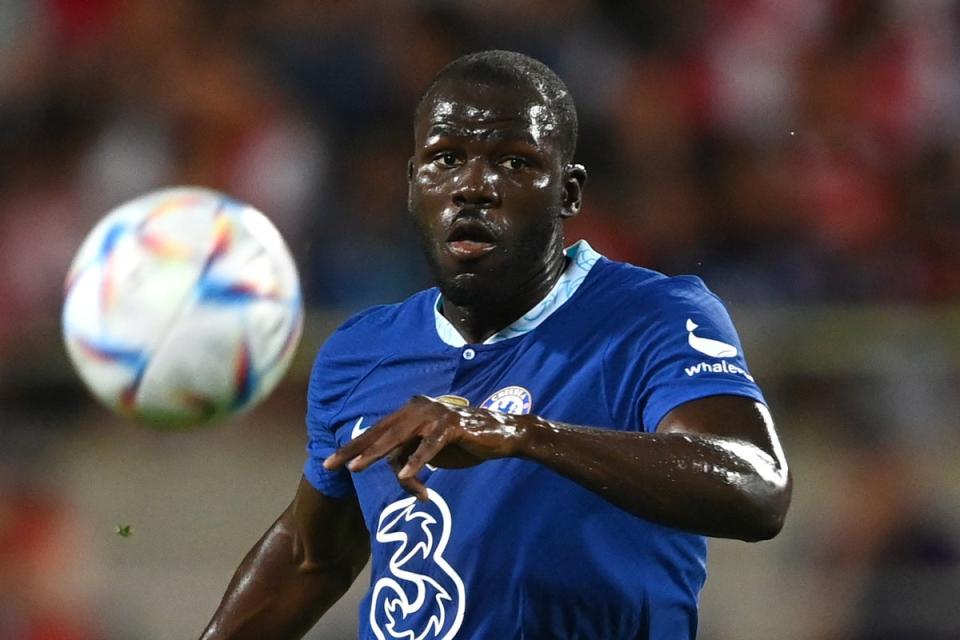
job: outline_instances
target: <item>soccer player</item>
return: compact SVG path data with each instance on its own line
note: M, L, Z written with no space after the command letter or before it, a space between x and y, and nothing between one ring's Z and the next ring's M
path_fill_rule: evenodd
M570 638L601 640L695 637L698 596L705 579L705 535L762 541L779 533L790 499L791 483L786 461L761 392L747 368L734 327L720 301L696 277L673 277L606 259L581 241L564 250L563 220L578 213L587 172L573 161L578 126L574 104L563 82L544 65L521 54L492 51L461 57L440 72L416 108L414 153L408 164L409 206L438 286L398 304L374 307L346 321L323 346L312 370L308 398L308 457L295 499L241 563L203 639L300 638L349 587L369 558L373 562L370 587L360 606L359 638L380 640Z

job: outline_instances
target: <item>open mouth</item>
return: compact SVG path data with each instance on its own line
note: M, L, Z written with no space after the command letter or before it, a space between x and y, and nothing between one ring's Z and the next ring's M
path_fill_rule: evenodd
M494 232L487 227L483 222L475 219L464 219L455 222L446 240L446 245L451 253L461 259L469 260L479 258L496 247L497 238Z

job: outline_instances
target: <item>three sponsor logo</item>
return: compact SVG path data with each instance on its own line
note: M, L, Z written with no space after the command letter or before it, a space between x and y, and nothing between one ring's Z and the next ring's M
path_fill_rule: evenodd
M388 555L385 570L372 586L369 616L370 628L378 640L453 640L463 623L467 596L464 583L457 570L448 563L445 552L453 527L453 518L449 506L437 491L427 488L428 501L423 502L412 496L395 501L381 512L374 537Z

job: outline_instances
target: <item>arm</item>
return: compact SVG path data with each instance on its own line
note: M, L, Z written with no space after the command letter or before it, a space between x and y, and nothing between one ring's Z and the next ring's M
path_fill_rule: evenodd
M337 601L350 586L365 564L369 555L369 538L356 499L340 500L324 496L302 478L296 496L291 504L245 557L232 579L218 609L200 640L228 640L300 638L311 628L325 611Z
M790 500L791 478L769 411L761 403L735 396L716 396L688 402L667 414L654 434L614 431L557 424L535 417L521 444L519 455L539 462L595 492L628 512L665 525L706 535L754 541L771 538L780 532Z
M409 490L422 495L423 488L414 475L427 461L437 466L463 466L501 457L521 457L539 462L633 514L669 526L713 536L758 540L773 537L781 528L790 499L791 483L786 461L768 411L763 405L740 396L714 396L686 403L670 412L661 422L656 433L642 433L566 425L530 415L511 416L470 407L455 407L418 397L333 455L323 464L331 469L349 463L350 470L359 471L387 455L401 482Z

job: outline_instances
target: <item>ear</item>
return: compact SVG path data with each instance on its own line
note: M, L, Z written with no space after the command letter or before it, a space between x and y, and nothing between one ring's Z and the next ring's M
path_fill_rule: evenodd
M583 188L587 178L587 173L585 167L580 164L569 164L564 168L561 217L566 218L570 218L575 216L579 213L582 203L582 198Z
M407 180L408 184L407 201L407 211L412 213L413 207L413 196L412 192L414 169L414 161L412 156L408 159L407 168Z

